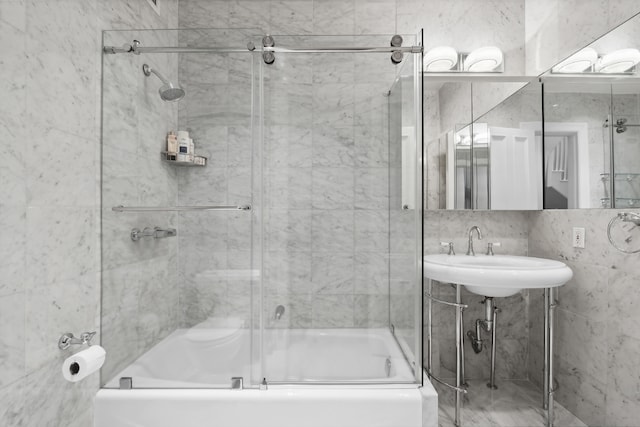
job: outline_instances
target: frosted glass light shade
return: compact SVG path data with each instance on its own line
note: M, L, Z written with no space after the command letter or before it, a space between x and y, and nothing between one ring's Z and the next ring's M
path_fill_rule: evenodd
M489 72L494 70L502 64L504 59L502 51L498 47L492 46L488 46L479 48L471 52L464 61L464 65L463 67L464 71L477 72Z
M424 58L424 70L429 72L448 71L455 67L458 61L458 53L454 48L446 46L441 46L432 49L425 53Z
M563 61L556 66L552 68L552 72L559 73L580 73L589 70L596 62L598 58L598 53L592 48L588 47L581 50Z
M621 49L605 55L596 63L595 70L596 72L605 73L621 73L628 70L640 62L640 50L633 48Z

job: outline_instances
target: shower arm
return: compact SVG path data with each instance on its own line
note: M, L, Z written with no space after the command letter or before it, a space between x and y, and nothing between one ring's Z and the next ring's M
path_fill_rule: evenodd
M162 82L163 84L167 85L171 85L171 82L158 71L146 64L144 64L143 67L143 72L146 76L150 76L152 73L156 75Z

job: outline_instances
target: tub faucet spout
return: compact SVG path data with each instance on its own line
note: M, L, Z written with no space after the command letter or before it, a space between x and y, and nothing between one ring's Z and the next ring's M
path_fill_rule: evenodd
M479 227L474 225L469 229L468 238L468 249L466 253L466 255L476 256L473 247L473 232L476 231L478 236L478 240L482 240L482 235L481 231Z

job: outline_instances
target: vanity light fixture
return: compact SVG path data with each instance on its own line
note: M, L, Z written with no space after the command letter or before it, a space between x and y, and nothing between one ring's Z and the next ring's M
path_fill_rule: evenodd
M424 70L430 72L442 72L451 70L458 64L458 53L454 48L446 46L441 46L432 49L425 53L424 58Z
M579 51L552 68L552 73L580 73L591 70L591 67L595 64L598 59L598 53L592 48L588 47Z
M487 46L476 49L469 54L464 61L463 70L471 72L491 72L495 70L503 64L504 59L502 51L498 47L492 46Z
M595 71L602 73L623 73L629 70L640 62L640 50L633 48L626 49L621 49L602 56L597 62L595 66Z

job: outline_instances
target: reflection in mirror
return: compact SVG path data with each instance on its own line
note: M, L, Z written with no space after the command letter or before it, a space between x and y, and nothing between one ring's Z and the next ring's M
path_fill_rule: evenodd
M424 158L426 163L425 174L425 209L463 209L471 207L470 194L464 190L466 181L470 192L471 165L470 150L470 143L466 151L461 146L456 150L461 137L457 133L471 123L471 82L438 81L434 79L425 79L424 88L424 131L425 149ZM457 185L461 186L461 190L456 192ZM459 196L460 200L455 199Z
M605 83L591 82L572 82L546 80L544 84L544 120L545 124L544 153L544 177L545 181L544 196L544 205L546 209L563 209L609 207L610 188L606 178L610 170L610 130L608 126L611 109L611 86Z
M536 81L528 84L487 113L473 122L473 167L472 208L477 209L508 210L542 210L542 90L540 82Z
M636 182L636 176L640 177L640 85L638 65L640 58L640 17L636 16L560 63L543 76L544 88L544 120L545 126L544 149L544 205L545 209L596 208L611 208L640 207L640 181ZM581 57L584 63L589 54L591 65L566 68L566 64L578 64Z

